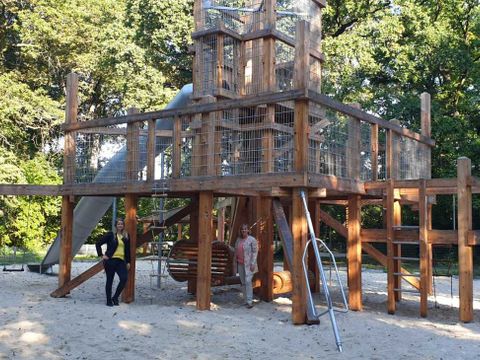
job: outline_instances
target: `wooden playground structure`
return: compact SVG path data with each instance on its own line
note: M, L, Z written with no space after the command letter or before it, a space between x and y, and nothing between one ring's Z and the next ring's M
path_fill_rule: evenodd
M229 233L231 244L241 223L258 224L251 230L259 242L259 271L256 284L260 300L271 301L274 296L273 231L292 238L291 284L293 324L306 323L307 298L301 258L308 238L307 221L299 191L305 191L316 234L322 221L347 239L348 297L350 310L362 310L362 251L387 268L388 312L393 314L405 290L401 281L407 281L420 296L420 316L427 316L428 295L432 292L432 246L450 244L458 245L460 321L473 321L473 246L480 242L480 231L472 230L472 193L480 193L480 179L471 176L470 159L458 158L457 179L431 179L431 149L436 143L431 139L430 95L421 94L421 132L417 133L401 126L396 120L388 121L361 110L358 105L345 105L321 94L321 11L326 6L324 0L301 0L278 3L274 0L215 0L209 1L195 0L195 17L192 103L185 107L145 113L132 110L125 116L78 122L78 76L70 73L67 83L64 160L64 184L60 186L0 185L1 195L43 195L62 196L61 243L58 289L51 294L56 297L64 296L84 281L102 270L102 263L98 264L76 278L71 279L73 218L74 200L82 196L125 196L126 227L131 236L132 259L129 280L123 295L126 302L135 301L135 248L152 239L152 231L137 236L137 206L139 197L173 197L190 199L190 203L166 221L164 226L174 225L186 216L190 215L190 239L195 242L196 270L188 275L189 289L196 293L196 303L199 310L210 309L212 278L213 206L216 197L236 197ZM92 149L113 140L123 142L127 150L126 158L118 165L119 172L102 182L93 182L95 173ZM435 195L456 194L458 198L458 230L432 230L432 207L435 203ZM381 229L361 229L361 207L370 205L383 206L385 227ZM412 260L402 255L403 246L418 246L419 275L409 273L401 263ZM344 206L348 215L347 224L340 223L321 208L324 203ZM402 226L401 206L412 206L419 215L419 226ZM374 243L386 243L386 254L375 247ZM318 270L311 261L311 272L318 277Z

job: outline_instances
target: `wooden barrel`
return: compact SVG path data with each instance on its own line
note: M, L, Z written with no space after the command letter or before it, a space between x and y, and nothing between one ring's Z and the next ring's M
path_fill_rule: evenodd
M167 269L171 277L175 280L181 282L197 278L198 243L187 240L180 240L175 243L171 249L167 261ZM234 252L233 248L222 242L218 241L213 241L212 246L211 277L212 285L220 285L224 283L225 278L233 276L233 262Z

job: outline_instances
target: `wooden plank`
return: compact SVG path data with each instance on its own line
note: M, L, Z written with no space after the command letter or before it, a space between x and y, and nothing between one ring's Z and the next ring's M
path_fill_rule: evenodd
M70 196L62 196L61 223L61 236L60 249L59 262L58 285L60 287L69 282L71 278L72 247L73 235L73 218L74 204L70 200Z
M428 245L428 219L427 217L428 207L426 191L426 180L421 180L419 191L419 230L420 252L420 302L420 317L427 317L428 305L428 277L429 273L428 268L429 264Z
M430 146L435 146L435 141L430 138L424 136L407 129L391 123L381 118L337 101L326 95L320 94L314 91L310 90L308 92L308 98L312 101L336 111L340 112L345 115L351 116L363 121L373 124L378 124L380 127L391 130L402 136L404 136L420 142Z
M309 23L304 20L297 21L296 29L295 50L294 77L294 87L298 89L307 89L309 81L309 72L310 64L309 60L310 38L310 30Z
M213 192L200 192L199 197L199 211L198 234L198 261L196 295L196 304L197 310L210 310L211 285L211 261L212 257L211 246L212 240L213 217L212 213L213 207Z
M458 191L457 195L458 203L458 257L459 275L460 321L465 322L471 322L473 319L473 251L472 247L468 246L468 234L472 229L472 194L471 187L467 185L467 179L471 174L471 160L462 156L457 162L457 187Z
M345 238L348 238L348 231L346 227L341 223L326 212L325 211L320 209L319 213L320 215L320 220L326 224L328 226L332 228L339 234Z
M356 195L349 196L348 209L348 226L347 249L347 260L348 264L347 271L349 291L348 293L349 299L349 308L354 311L359 311L363 309L362 300L362 259L361 255L362 251L362 246L360 234L361 224L361 219L360 196Z
M179 178L181 173L181 163L182 141L181 133L182 129L182 119L179 117L174 117L173 138L172 162L172 178Z
M432 229L434 230L428 230L428 243L434 245L453 245L458 243L458 232L455 230L438 230Z
M307 241L308 231L306 218L302 200L298 194L298 190L292 190L292 225L293 247L293 258L291 270L293 283L292 302L292 320L293 324L305 324L307 320L306 313L307 315L307 299L306 282L304 277L302 261L303 252Z
M327 175L308 173L308 177L305 182L309 187L322 188L329 190L334 190L338 192L345 193L351 193L363 195L366 194L364 183L360 181L356 181L352 179L346 179L338 177L331 175Z
M13 184L9 185L5 184L0 184L0 195L6 195L19 196L23 195L56 196L60 196L64 194L62 185L41 185L19 184Z
M394 244L393 248L394 252L394 255L397 259L394 260L394 272L397 273L401 272L401 266L402 264L400 258L402 253L401 244ZM399 201L394 201L394 226L401 226L401 206ZM402 279L400 275L395 275L395 282L394 287L397 289L401 289L402 283ZM398 290L395 293L395 301L399 302L401 299L401 292ZM398 239L397 235L397 231L395 231L395 240Z
M138 200L135 195L125 195L125 229L128 233L130 237L130 268L128 274L128 279L124 290L122 294L122 300L126 303L132 303L135 299L135 286L136 264L137 233L137 208Z

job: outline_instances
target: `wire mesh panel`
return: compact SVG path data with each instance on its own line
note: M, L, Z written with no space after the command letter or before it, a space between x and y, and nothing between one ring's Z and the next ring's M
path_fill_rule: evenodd
M371 138L371 125L367 122L361 121L360 124L360 179L364 181L372 180L372 175L373 171L372 166Z
M399 153L395 158L398 162L394 165L398 167L398 175L400 179L413 179L428 178L428 167L424 149L422 144L415 140L410 138L402 137L401 138L397 137Z
M199 76L198 81L199 89L196 89L196 92L201 95L209 95L213 94L214 89L217 82L217 39L216 35L210 35L202 38L201 46L201 50L199 62L199 70L198 74Z
M76 166L75 177L75 183L81 183L100 182L105 183L109 182L124 181L126 177L126 162L127 158L126 141L126 128L109 127L107 128L93 128L76 134L76 151L75 162Z
M294 63L295 57L295 48L281 41L275 41L275 52L276 62L275 66L276 84L276 91L284 91L289 90L293 88Z
M239 82L240 42L236 40L231 37L226 36L224 37L223 52L223 60L222 79L222 83L221 85L224 90L233 94L239 94Z
M168 125L173 124L173 118L168 119L162 119L162 125L158 126L159 130L156 131L155 142L155 150L154 173L154 179L157 180L170 178L172 175L172 169L173 165L172 161L173 157L173 134L171 130L162 129L162 127L171 127Z
M276 129L273 133L273 137L274 141L273 146L273 152L274 172L278 173L285 172L289 172L293 171L293 158L294 138L293 134L294 116L294 101L289 101L276 104L275 109L275 122L277 125Z
M276 29L286 35L290 37L295 38L296 30L296 23L300 20L305 20L310 22L311 16L311 5L315 6L314 2L310 0L278 0L276 3L276 12L277 16L276 23Z
M320 60L319 60L314 57L310 56L310 61L309 82L309 89L315 91L319 93L321 92L321 79L322 81L321 72L321 64Z
M240 34L251 32L263 29L265 14L264 0L203 0L203 21L204 25L202 29L210 29L224 26L228 29Z
M377 176L378 180L387 180L386 152L387 144L386 146L387 140L387 131L383 128L379 128L378 137L378 150L377 163L378 161L377 170Z
M190 127L190 124L193 118L185 116L181 118L181 132L182 130L180 150L181 152L180 159L181 157L180 177L187 177L192 175L191 171L192 163L192 159L193 139L194 133Z

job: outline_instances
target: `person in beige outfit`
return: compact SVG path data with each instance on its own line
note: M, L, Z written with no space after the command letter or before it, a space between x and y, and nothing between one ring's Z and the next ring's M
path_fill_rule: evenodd
M242 285L242 289L247 308L253 307L253 289L252 282L253 276L258 270L257 262L258 248L257 240L253 236L249 235L249 228L247 224L243 224L240 229L240 235L237 239L235 245L235 255L234 264L236 265L238 274L239 274Z

